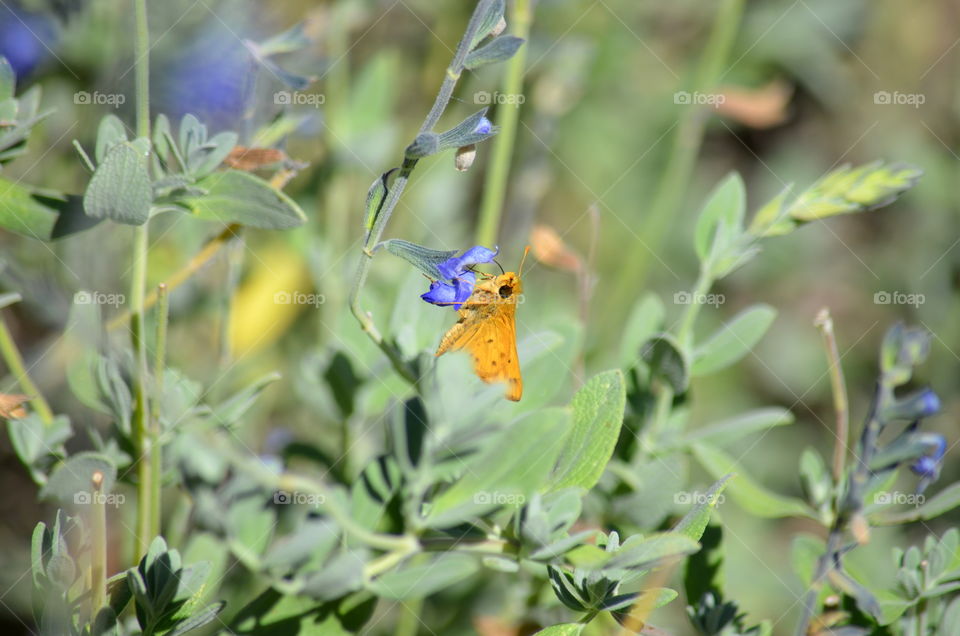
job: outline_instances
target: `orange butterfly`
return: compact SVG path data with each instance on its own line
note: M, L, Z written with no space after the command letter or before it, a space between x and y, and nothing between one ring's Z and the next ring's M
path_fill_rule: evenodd
M459 310L459 320L443 336L435 355L439 356L449 351L467 350L473 357L475 374L486 383L507 382L506 398L513 401L520 401L523 387L516 344L515 311L522 289L520 273L507 272L500 275L479 275L487 277L475 285L472 293ZM518 271L522 272L523 264L522 260Z

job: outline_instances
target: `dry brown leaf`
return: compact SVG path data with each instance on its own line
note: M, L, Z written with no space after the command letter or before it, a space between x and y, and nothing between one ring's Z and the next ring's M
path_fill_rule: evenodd
M240 146L235 146L224 160L224 164L232 168L243 171L250 172L287 160L287 155L281 150L273 148L260 148Z
M794 89L783 80L774 80L759 88L754 89L730 86L721 89L720 94L724 97L715 105L719 113L751 128L762 129L773 127L783 122L787 117L786 109Z
M27 411L22 405L29 400L28 396L20 394L0 394L0 418L13 419L23 418L27 416Z
M548 266L567 271L574 272L580 271L583 266L581 257L566 244L558 233L550 226L539 224L533 227L530 238L530 243L535 257L542 263Z

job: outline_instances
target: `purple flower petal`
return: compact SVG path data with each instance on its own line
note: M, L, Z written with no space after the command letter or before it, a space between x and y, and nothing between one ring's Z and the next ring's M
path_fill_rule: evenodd
M455 310L459 310L463 303L471 296L475 282L475 275L471 272L466 272L454 279L452 284L436 281L431 283L429 291L421 295L422 299L432 304L451 307Z
M486 135L492 133L493 125L491 121L484 116L478 123L475 129L475 133L480 134Z
M467 273L467 267L478 264L491 262L497 256L499 249L491 250L482 246L474 246L459 256L451 258L438 265L438 269L443 277L449 280L462 276Z
M925 455L916 460L910 467L914 473L925 478L936 478L939 472L941 461L946 451L946 440L944 436L938 435L936 441L936 446L932 455Z

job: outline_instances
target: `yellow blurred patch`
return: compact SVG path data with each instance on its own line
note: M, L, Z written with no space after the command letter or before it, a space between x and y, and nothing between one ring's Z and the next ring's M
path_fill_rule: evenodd
M312 285L306 265L298 252L285 243L278 243L257 250L255 256L247 258L252 268L232 299L229 339L233 355L238 357L257 351L274 343L290 326L302 311L315 309L315 305L293 302L298 294L305 296L312 294Z

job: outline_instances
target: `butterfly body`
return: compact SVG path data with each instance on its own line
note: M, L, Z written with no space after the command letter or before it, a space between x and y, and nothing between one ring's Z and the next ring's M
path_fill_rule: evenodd
M523 388L516 346L515 312L522 290L520 275L512 271L477 282L470 296L458 311L459 319L443 337L435 355L439 356L449 351L466 350L473 358L475 373L486 383L503 382L507 384L506 398L517 402L521 397Z

